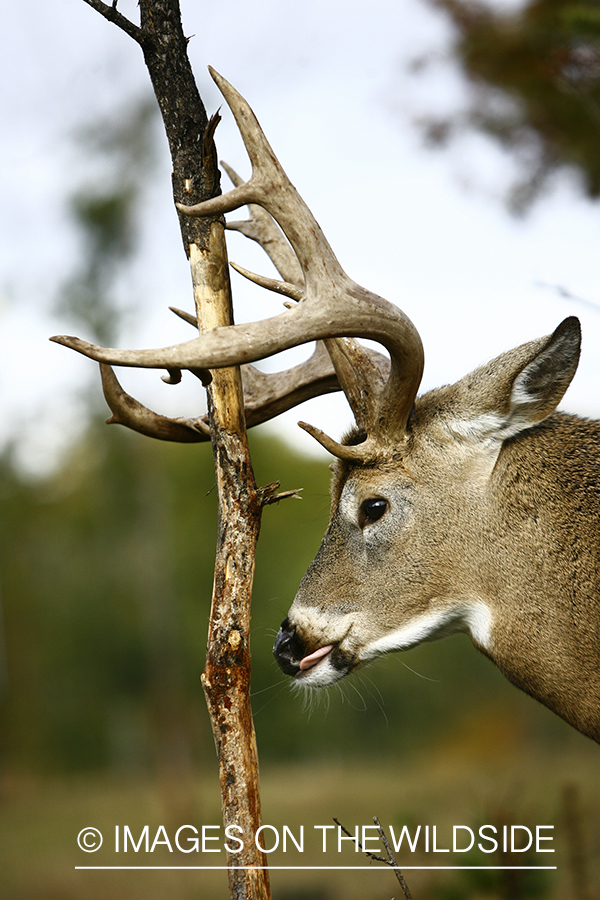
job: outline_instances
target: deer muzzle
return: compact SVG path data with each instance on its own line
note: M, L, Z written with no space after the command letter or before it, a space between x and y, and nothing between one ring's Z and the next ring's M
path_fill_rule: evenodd
M333 644L322 645L310 651L294 626L287 617L282 623L274 644L273 653L280 667L285 674L301 679L307 673L323 661L330 657L334 648Z

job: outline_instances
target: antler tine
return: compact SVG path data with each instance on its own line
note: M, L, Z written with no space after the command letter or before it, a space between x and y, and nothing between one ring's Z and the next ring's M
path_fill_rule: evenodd
M347 278L315 218L290 181L279 162L249 104L230 83L210 66L210 73L233 113L252 165L252 174L249 180L238 184L229 192L193 206L177 205L181 211L190 215L217 215L229 212L251 203L259 205L269 212L280 226L289 241L300 264L305 280L312 274L316 275L314 261L320 260L320 266L332 276L336 275Z
M210 440L210 429L202 419L170 418L160 415L147 408L125 392L109 365L100 363L100 369L104 396L113 415L107 420L107 424L120 424L145 435L161 440L188 443L201 442Z
M226 229L240 232L246 237L258 243L267 254L284 281L295 285L299 288L304 288L304 277L299 263L292 248L274 219L267 211L257 204L248 204L249 219L237 221L227 221ZM235 187L241 185L243 181L236 171L226 163L221 161L222 165Z
M368 433L375 426L374 417L377 398L389 373L389 365L382 366L383 356L373 351L369 352L352 338L331 338L324 341L339 383L347 398L356 420L359 430ZM300 266L291 246L272 216L258 204L248 204L249 219L226 224L228 229L238 231L258 243L267 254L279 272L284 282L257 276L231 262L232 267L241 274L263 287L289 296L298 301L302 299L303 293L300 289L294 292L292 285L303 285L303 276ZM221 160L222 165L235 187L243 182L236 171Z
M282 281L258 274L252 272L232 262L230 264L234 270L250 281L262 287L290 298L298 302L302 300L304 296L304 292L293 284L286 281Z
M316 319L320 311L326 310L329 328L318 337L369 337L383 344L391 354L391 371L388 381L377 399L377 409L369 412L368 419L376 422L381 439L394 438L403 433L421 378L423 367L423 349L419 335L411 321L397 308L353 282L343 270L314 217L288 178L273 152L254 114L246 101L221 75L210 69L211 74L231 109L239 128L252 164L252 176L244 186L235 176L233 190L222 196L191 207L179 206L180 210L191 215L204 215L229 212L241 205L252 203L263 207L278 223L291 245L302 269L306 286L305 301L313 306L312 313ZM339 326L343 321L346 327L340 331Z
M176 315L184 321L191 325L197 329L198 327L198 320L196 316L178 308L170 306L169 309Z

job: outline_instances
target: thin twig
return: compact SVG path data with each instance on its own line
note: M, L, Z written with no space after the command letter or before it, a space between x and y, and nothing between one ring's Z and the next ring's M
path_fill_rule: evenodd
M374 860L382 862L389 864L389 862L386 858L378 856L372 852L364 850L363 846L357 838L348 831L342 823L340 823L338 819L334 817L333 820L344 833L347 836L357 841L359 849L363 852L369 857Z
M566 287L556 284L551 284L541 281L536 281L535 286L551 290L555 292L564 299L581 304L596 311L596 312L600 311L600 304L584 297L580 297L572 293Z
M386 835L384 830L377 816L373 816L373 820L378 830L388 856L387 864L394 867L395 874L405 896L406 900L412 900L412 895L402 873L394 856Z
M262 506L270 505L289 498L301 499L300 494L303 489L301 488L281 492L277 492L281 482L273 482L263 487L258 489L259 498Z
M126 33L138 43L141 45L144 39L144 35L142 29L133 23L125 16L118 11L115 0L109 5L101 0L83 0L109 21L114 24Z
M379 832L383 844L386 850L387 858L375 854L364 849L360 841L353 835L334 817L334 821L345 834L355 840L360 850L366 854L371 860L382 862L394 869L394 872L404 894L405 900L413 900L412 895L395 858L384 830L378 818L374 815L373 820Z

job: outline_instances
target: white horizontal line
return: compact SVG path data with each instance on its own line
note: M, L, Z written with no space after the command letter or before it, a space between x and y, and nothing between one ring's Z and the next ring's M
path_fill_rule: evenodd
M407 866L373 866L76 866L75 870L189 870L202 871L209 870L213 871L244 870L292 870L296 871L311 870L326 870L343 871L366 870L371 871L397 869L403 871L426 870L483 870L496 871L503 870L507 871L522 870L556 870L558 866Z

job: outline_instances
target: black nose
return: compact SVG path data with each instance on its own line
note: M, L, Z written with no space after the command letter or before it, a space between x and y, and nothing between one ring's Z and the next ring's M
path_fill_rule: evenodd
M287 617L282 623L274 644L273 653L280 667L285 674L292 676L296 675L299 670L299 661L303 658L304 654L301 643L299 639L294 626L290 623Z

